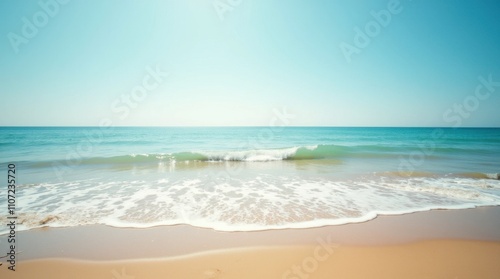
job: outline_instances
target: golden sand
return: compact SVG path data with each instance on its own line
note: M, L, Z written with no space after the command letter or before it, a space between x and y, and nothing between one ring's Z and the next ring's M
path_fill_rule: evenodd
M291 279L314 278L416 278L420 279L441 278L453 279L476 278L500 278L500 207L484 207L467 210L439 210L396 216L382 216L365 223L309 229L250 232L221 232L187 226L167 226L145 229L125 229L97 226L36 230L18 233L19 246L23 253L17 255L16 272L8 271L6 259L1 259L0 278L97 278L120 279L163 278L270 278Z
M1 269L1 278L108 278L119 279L162 278L239 278L286 278L290 279L303 278L370 278L399 279L448 278L452 279L479 278L500 278L500 242L490 242L455 240L435 240L399 245L377 246L312 246L236 249L198 254L168 259L137 260L106 262L74 261L52 259L44 260L27 261L19 264L15 273Z

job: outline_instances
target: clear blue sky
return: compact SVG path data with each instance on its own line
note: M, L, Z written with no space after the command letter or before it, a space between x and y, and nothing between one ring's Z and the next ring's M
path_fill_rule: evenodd
M274 116L273 109L285 110L295 115L290 125L380 126L500 126L500 86L494 82L500 82L500 2L495 0L475 1L417 1L401 0L398 5L387 0L367 1L242 0L226 10L231 0L167 0L134 1L72 0L66 4L48 5L49 16L38 1L4 0L0 2L0 125L98 125L104 118L116 125L267 125ZM341 43L356 47L356 28L372 27L370 41L346 59ZM391 15L390 21L376 23L371 11L387 10ZM157 69L170 73L153 89L155 81L149 72ZM476 87L481 86L480 76L493 81L493 85L480 87L479 95L475 95ZM150 88L144 95L137 95L145 78ZM133 89L138 98L128 102L121 98L132 95ZM456 105L465 105L460 112Z

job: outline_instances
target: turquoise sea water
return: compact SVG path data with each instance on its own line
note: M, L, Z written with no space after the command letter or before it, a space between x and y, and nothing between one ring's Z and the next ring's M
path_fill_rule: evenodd
M500 204L500 129L466 128L377 128L273 127L175 128L160 127L0 127L0 162L7 178L7 164L15 162L17 170L17 213L24 229L43 226L73 226L91 224L105 224L113 226L140 227L175 224L184 224L230 231L309 227L363 221L373 218L378 214L398 214L438 208L463 208ZM0 195L0 206L7 208L6 195ZM4 223L7 217L0 215Z

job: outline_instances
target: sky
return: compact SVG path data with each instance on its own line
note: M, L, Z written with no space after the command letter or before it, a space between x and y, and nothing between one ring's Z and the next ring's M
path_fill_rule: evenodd
M296 126L440 126L460 127L479 126L500 127L500 2L495 0L474 1L388 0L363 1L333 0L306 1L302 0L151 0L147 1L89 0L2 0L0 6L0 126L266 126L279 115L290 115L287 125Z

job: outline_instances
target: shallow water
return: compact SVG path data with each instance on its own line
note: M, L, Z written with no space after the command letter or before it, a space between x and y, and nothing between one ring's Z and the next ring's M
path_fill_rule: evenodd
M147 227L165 224L184 224L230 231L319 226L368 220L379 214L399 214L437 208L461 208L500 204L500 181L496 179L500 169L500 129L383 128L255 127L202 128L128 127L101 128L97 127L35 128L1 127L0 132L0 161L6 171L7 163L15 163L17 172L17 213L22 229L49 226L74 226L88 224L105 224L114 226ZM0 202L7 208L6 195L1 195ZM5 216L0 216L2 222L6 221Z

